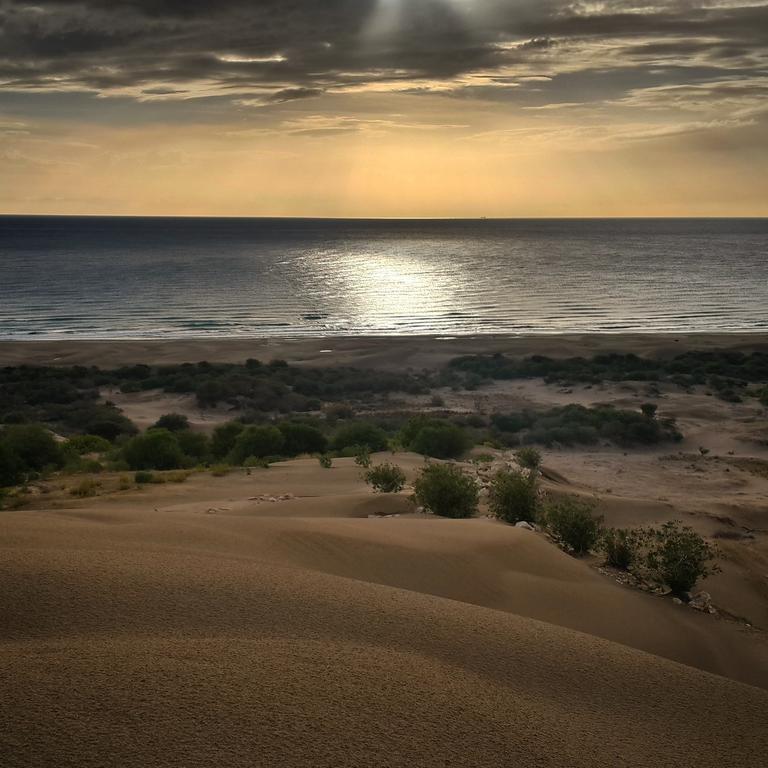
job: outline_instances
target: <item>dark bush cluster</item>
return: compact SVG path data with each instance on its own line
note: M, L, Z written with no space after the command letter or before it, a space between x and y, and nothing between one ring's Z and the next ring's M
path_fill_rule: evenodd
M331 444L334 450L341 452L347 449L355 449L355 453L362 449L366 449L370 452L378 452L386 450L388 446L388 436L382 428L374 424L363 421L349 423L339 429L334 436Z
M705 578L719 571L716 561L719 552L693 529L676 521L670 521L660 526L641 529L610 529L603 532L602 547L606 557L606 564L625 570L636 570L658 582L667 585L673 593L684 596L693 588L699 579Z
M589 408L579 405L569 405L540 412L527 412L512 414L496 414L491 417L492 426L498 440L508 445L531 444L594 445L601 440L607 440L622 446L650 445L671 441L677 442L683 438L672 419L652 419L642 412L617 409L610 406L598 406Z
M422 455L438 459L456 459L464 455L469 448L471 441L465 430L450 421L423 416L419 416L412 419L406 424L401 433L401 439L403 446Z
M393 372L342 367L300 367L277 361L266 364L250 359L243 365L201 363L157 366L133 365L110 370L82 366L64 367L20 366L0 369L0 424L45 423L64 434L83 433L97 435L111 441L121 436L137 434L135 426L114 406L100 401L100 393L106 389L118 389L125 393L159 390L169 393L195 395L200 408L208 408L223 404L251 414L286 414L319 411L326 402L333 408L340 400L347 403L341 407L353 414L352 402L370 403L373 399L393 393L426 394L435 385L461 378L449 371L434 373ZM187 418L179 414L166 414L154 426L174 432L186 431L189 426Z
M604 354L589 358L555 359L543 356L533 356L522 359L511 358L501 354L460 357L451 361L450 367L466 376L476 376L479 380L541 378L550 383L583 383L596 384L604 381L671 382L685 389L706 384L718 397L728 402L741 402L750 384L768 384L768 353L761 352L747 353L725 350L713 351L691 351L669 358L646 358L631 354Z
M62 468L67 460L67 452L48 430L37 424L11 425L0 430L0 487L8 487L20 484L44 471Z

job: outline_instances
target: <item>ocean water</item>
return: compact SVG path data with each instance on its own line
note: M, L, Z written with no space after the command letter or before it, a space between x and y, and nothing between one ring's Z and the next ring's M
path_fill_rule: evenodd
M212 337L531 333L753 331L768 330L768 219L658 220L348 220L26 217L0 216L0 338L152 338Z

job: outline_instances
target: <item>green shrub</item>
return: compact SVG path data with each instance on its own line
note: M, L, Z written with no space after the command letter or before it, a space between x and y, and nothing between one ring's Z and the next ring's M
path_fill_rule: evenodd
M192 473L191 471L172 471L164 474L162 480L167 483L182 484L188 480Z
M332 441L333 450L339 451L354 447L365 447L371 452L378 452L386 450L388 446L387 435L379 426L365 422L354 422L343 427L337 432Z
M162 415L153 428L164 429L173 432L179 432L191 429L187 416L176 413Z
M604 531L601 544L606 557L606 564L619 569L628 570L634 565L638 557L639 538L637 533L633 530L612 528Z
M118 490L122 491L126 491L132 488L132 484L129 476L122 475L119 480Z
M90 479L86 479L81 481L78 485L70 489L70 495L82 498L96 496L101 485L101 483Z
M427 425L420 429L411 443L410 448L415 452L432 458L443 459L459 458L466 453L470 445L469 437L460 427L448 422Z
M215 428L211 440L211 453L215 459L223 459L231 453L238 437L245 428L243 424L233 421L221 425Z
M720 570L714 561L718 555L718 550L707 542L689 526L683 526L679 521L670 521L657 528L648 528L643 531L645 550L644 563L655 577L667 584L675 594L682 594L691 590L699 579L705 578Z
M230 461L234 464L242 465L249 457L262 458L279 455L284 448L285 440L281 431L273 426L251 426L245 428L237 437L233 448L230 454Z
M404 446L417 453L434 458L442 459L459 458L470 448L470 441L466 433L459 427L451 422L441 419L420 415L409 420L402 430L400 436L401 441Z
M492 514L508 523L513 524L523 521L534 523L538 517L539 500L538 487L538 478L533 472L528 475L512 470L502 470L492 478L489 488L489 508Z
M175 434L166 430L154 429L130 439L123 448L123 456L131 470L166 470L183 468L187 462Z
M542 455L537 449L530 447L523 447L515 452L515 458L519 466L533 471L537 471L540 469L542 462Z
M137 471L134 476L134 482L139 485L150 484L155 483L156 479L154 473L147 471Z
M283 451L286 456L298 456L304 454L324 453L328 446L327 437L316 427L298 422L283 422L277 426L284 437L284 444Z
M20 462L22 471L32 470L38 471L48 467L63 467L64 460L62 449L50 432L40 425L35 424L7 426L0 435L0 440Z
M334 404L327 407L325 411L327 421L333 424L337 421L342 420L352 420L355 416L355 412L351 405L345 404Z
M527 444L595 445L602 439L626 446L638 445L651 445L666 441L680 441L682 437L673 419L651 419L636 411L622 410L607 406L597 406L589 408L579 405L568 405L533 414L494 415L491 420L501 440L509 444L514 444L514 438Z
M75 435L68 440L64 447L70 447L80 455L95 453L104 453L112 449L112 444L104 438L96 435Z
M211 467L211 472L212 476L217 477L224 477L228 475L233 470L229 465L220 463L215 465Z
M366 469L370 468L372 462L370 452L367 448L363 447L362 448L358 448L355 457L355 463L356 465Z
M594 505L574 497L569 497L550 504L546 512L546 523L551 533L569 550L577 556L585 555L599 543L602 531L602 518L594 515Z
M211 452L210 440L205 433L186 430L182 431L174 432L177 440L184 454L192 459L197 463L204 463L209 459Z
M367 484L371 485L374 491L382 493L398 493L405 487L406 479L405 474L401 468L395 465L389 463L385 463L372 468L365 474L365 480Z
M319 464L322 468L327 469L331 469L333 466L333 461L332 457L328 454L323 454L318 457Z
M2 440L2 436L0 433L0 488L13 486L22 482L24 466L18 455L7 445Z
M111 442L115 440L122 435L134 435L138 431L135 425L116 408L112 405L89 403L63 414L62 421L68 428L101 437Z
M270 469L270 463L268 458L250 457L243 462L244 468L249 469Z
M458 466L450 464L432 464L422 470L414 485L417 503L433 514L451 518L468 518L473 516L477 510L479 501L478 489L475 480L464 472Z
M641 411L644 416L651 419L655 418L658 410L658 405L651 403L645 403L641 405Z

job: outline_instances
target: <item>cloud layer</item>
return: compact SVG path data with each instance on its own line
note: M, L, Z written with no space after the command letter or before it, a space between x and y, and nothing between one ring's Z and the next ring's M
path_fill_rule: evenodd
M640 5L620 0L591 3L517 0L276 0L162 1L136 0L116 4L107 0L20 2L0 2L0 78L4 89L47 91L81 90L155 98L230 95L272 103L325 93L371 88L446 93L515 99L509 85L526 88L526 77L540 75L538 101L546 101L551 79L581 72L577 95L586 100L621 97L636 87L707 82L764 76L768 71L768 8L765 3L660 2ZM553 102L562 100L554 87Z
M692 164L706 156L730 165L733 175L768 159L768 3L745 0L604 0L565 2L561 0L221 0L126 0L0 0L0 139L6 145L0 163L23 181L60 162L45 149L54 143L103 148L101 158L115 156L115 131L137 133L173 123L194 146L164 154L194 164L195 158L233 150L230 143L251 141L251 152L312 153L303 142L355 136L375 142L388 135L404 158L428 131L447 152L468 152L467 158L543 156L546 152L628 152L625 167L631 167L638 146L669 166L667 152L687 153ZM201 139L229 144L199 150ZM762 191L753 183L753 197Z

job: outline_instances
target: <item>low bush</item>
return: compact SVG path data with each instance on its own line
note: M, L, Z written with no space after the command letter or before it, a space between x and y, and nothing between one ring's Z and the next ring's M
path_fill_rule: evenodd
M39 471L48 467L58 468L63 466L64 458L61 447L49 430L37 424L9 425L0 434L0 442L5 445L8 451L16 456L22 471Z
M284 439L283 453L287 456L298 456L304 454L324 453L327 449L328 441L324 434L316 427L300 422L281 422L278 427Z
M238 437L245 428L243 424L239 422L228 422L215 428L211 440L210 449L212 454L215 459L224 459L233 449L236 441Z
M408 446L415 452L430 457L440 459L457 459L464 455L470 446L470 441L467 434L458 426L449 422L439 422L428 423L419 430Z
M331 469L333 466L333 458L328 454L323 454L318 456L318 460L321 467L325 469Z
M0 436L0 488L13 486L22 482L24 466L21 460L18 456L9 446L4 443Z
M374 491L382 493L398 493L405 487L406 479L405 474L401 468L395 465L388 463L371 468L365 475L365 480L367 484L371 485Z
M513 524L523 521L534 523L538 517L539 500L538 481L537 475L532 472L528 474L511 470L502 470L492 478L489 488L489 509L494 516L508 523Z
M68 429L98 436L110 441L114 441L122 435L135 435L138 431L135 425L113 405L90 403L61 413L49 411L48 415L52 421L60 421Z
M264 458L249 457L243 464L244 468L249 469L270 469L270 462L268 458Z
M434 418L423 414L412 418L404 425L400 433L400 441L404 447L426 456L439 459L458 458L468 450L470 442L465 432L457 425L444 419Z
M187 416L176 413L162 415L153 428L164 429L173 432L179 432L191 429Z
M220 463L212 466L211 471L212 476L217 477L224 477L228 475L233 470L229 465Z
M538 472L542 463L542 454L535 448L529 446L518 449L515 453L516 462L523 468Z
M624 446L656 444L667 441L680 441L682 437L673 419L652 419L636 411L621 410L608 406L585 407L580 405L569 405L542 412L492 416L492 422L500 439L509 444L517 441L530 444L594 445L602 439Z
M613 528L603 531L601 545L606 557L605 564L619 569L628 570L634 565L638 558L639 552L639 538L636 531L629 529L618 529Z
M81 481L78 485L70 489L70 495L83 498L96 496L102 484L98 482L90 479L86 479Z
M76 435L69 438L66 444L67 447L70 447L80 455L95 453L104 453L112 449L112 444L104 438L97 435Z
M173 432L184 454L189 457L197 464L206 462L210 458L211 452L211 441L205 433L186 430Z
M185 483L189 478L191 473L187 471L175 471L167 473L163 476L163 480L168 483L179 484Z
M285 439L282 433L276 426L252 426L244 429L238 436L229 457L231 463L241 465L249 458L263 458L280 455L285 445Z
M130 439L123 448L122 452L125 460L131 470L169 470L183 468L187 461L177 439L176 435L166 430L154 429Z
M478 488L475 480L454 464L432 464L422 470L414 485L417 503L435 515L451 518L470 518L477 512L479 500Z
M378 452L386 450L388 446L387 434L378 426L365 422L355 422L342 427L333 438L332 445L333 449L337 451L355 447L366 448L371 452Z
M142 485L155 483L156 481L155 475L151 472L147 471L137 471L134 476L134 482L137 484Z
M689 526L683 526L679 521L670 521L657 528L647 528L643 532L645 550L644 561L646 566L655 577L668 585L675 594L683 594L691 590L699 580L707 577L720 570L715 562L719 552Z
M658 410L658 405L651 403L645 403L641 405L641 411L644 416L651 419L655 418Z
M371 457L370 452L367 448L359 448L355 456L355 463L356 465L366 469L370 468L372 461Z
M552 503L546 509L546 523L549 530L563 545L567 549L577 556L583 556L596 547L601 537L602 529L602 518L594 514L594 505L574 497L568 497Z

